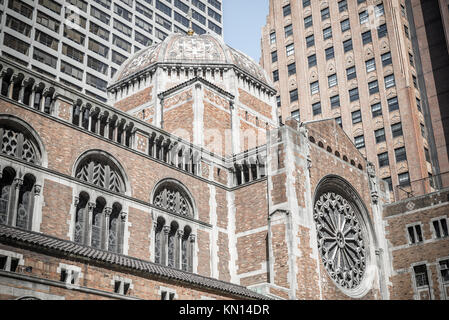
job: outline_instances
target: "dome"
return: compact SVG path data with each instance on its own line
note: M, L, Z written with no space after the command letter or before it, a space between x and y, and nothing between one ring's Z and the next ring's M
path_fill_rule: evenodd
M156 63L171 64L205 65L209 66L220 65L229 65L234 66L258 80L272 87L271 81L267 76L265 70L247 55L226 45L222 39L210 34L196 35L170 34L164 41L141 50L133 55L123 63L113 80L111 84L115 84L139 72Z

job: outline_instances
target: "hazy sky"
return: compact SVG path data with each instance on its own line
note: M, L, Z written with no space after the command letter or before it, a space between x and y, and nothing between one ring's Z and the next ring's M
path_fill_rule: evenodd
M224 30L224 39L227 44L234 48L246 53L258 62L261 54L260 49L261 29L265 24L268 11L269 0L223 0Z

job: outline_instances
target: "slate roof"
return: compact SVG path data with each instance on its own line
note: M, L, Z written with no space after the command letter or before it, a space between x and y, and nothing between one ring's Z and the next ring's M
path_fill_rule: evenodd
M266 300L270 298L250 290L245 287L222 281L190 273L134 258L81 245L70 241L64 240L43 234L19 229L4 225L0 225L0 243L16 245L17 246L28 246L39 247L47 251L57 252L63 256L68 255L72 258L86 258L101 262L132 269L136 271L145 273L152 276L162 277L168 280L177 281L207 289L211 289L228 294L251 299Z

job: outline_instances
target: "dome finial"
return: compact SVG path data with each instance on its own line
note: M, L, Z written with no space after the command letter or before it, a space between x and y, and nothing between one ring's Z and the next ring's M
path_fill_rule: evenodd
M188 14L187 16L189 20L189 28L187 32L187 33L189 36L193 36L195 32L194 31L192 27L192 10L193 9L189 8Z

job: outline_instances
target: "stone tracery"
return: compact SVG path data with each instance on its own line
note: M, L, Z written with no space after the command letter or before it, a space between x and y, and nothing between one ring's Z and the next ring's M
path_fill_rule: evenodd
M192 217L193 215L192 209L189 201L183 193L173 187L169 186L165 186L165 187L159 190L154 198L154 205L170 212L178 214L184 216Z
M314 217L317 227L318 245L324 266L332 279L342 287L346 289L356 289L361 283L365 273L367 252L361 224L359 220L359 216L349 202L339 194L332 192L328 192L321 195L315 204L314 211Z
M78 166L76 170L76 178L93 184L97 186L114 192L123 193L125 192L125 187L124 180L119 170L116 166L111 163L111 161L97 154L94 158L90 157L84 159Z

